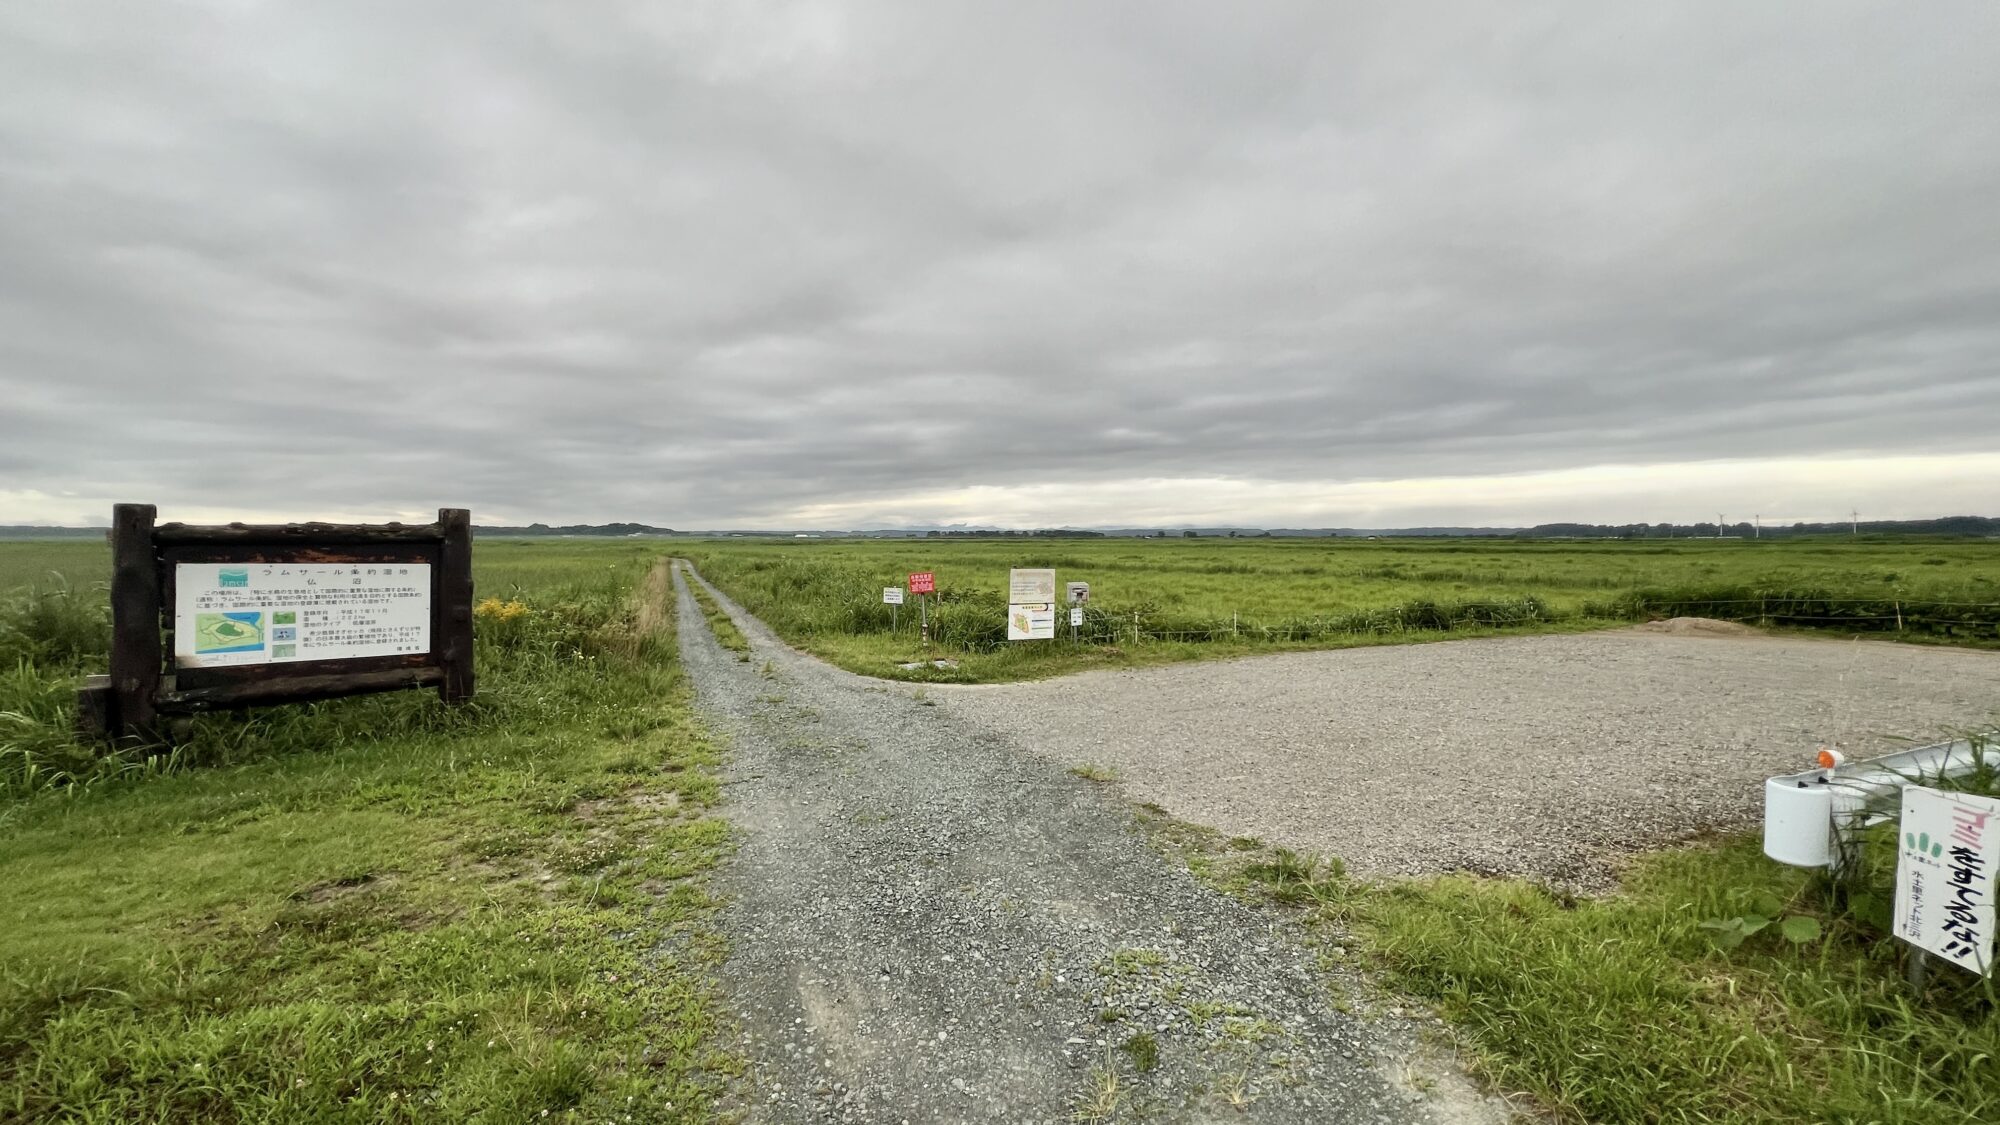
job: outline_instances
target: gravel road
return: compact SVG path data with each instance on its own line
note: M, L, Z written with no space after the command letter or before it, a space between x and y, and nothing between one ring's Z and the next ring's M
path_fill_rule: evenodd
M1477 1096L1459 1076L1414 1063L1415 1026L1389 1015L1341 1012L1299 929L1277 916L1205 889L1149 844L1123 802L918 692L852 676L793 652L717 593L756 649L747 664L716 646L675 567L683 656L705 714L729 743L725 812L738 829L739 850L717 879L731 952L722 984L735 1009L752 1072L740 1110L752 1120L775 1122L1251 1121L1304 1123L1501 1121L1502 1108Z
M1805 768L1822 741L1859 756L1896 749L1899 737L1930 741L2000 717L2000 653L1878 643L1767 636L1704 636L1625 631L1513 637L1257 657L1228 662L1092 673L1035 683L933 690L943 704L967 723L1006 733L1054 762L1113 770L1131 797L1224 832L1340 857L1362 874L1416 874L1454 870L1523 874L1583 890L1605 886L1618 855L1706 831L1758 824L1764 777Z

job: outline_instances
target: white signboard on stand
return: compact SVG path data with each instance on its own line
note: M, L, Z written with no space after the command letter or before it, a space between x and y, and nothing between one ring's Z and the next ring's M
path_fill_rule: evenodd
M904 604L904 590L899 587L885 587L882 592L882 604L895 605Z
M1057 599L1055 569L1016 569L1010 570L1008 600L1010 604L1033 604L1054 603Z
M428 653L430 647L432 576L429 563L293 563L179 563L174 569L174 664L181 668L209 668L319 660L364 658Z
M1984 976L1991 969L1994 943L1996 867L2000 867L2000 800L1910 785L1903 789L1893 930L1897 937L1956 965Z
M1008 614L1008 637L1009 641L1043 639L1053 639L1055 635L1055 606L1053 602L1010 604Z
M1083 624L1084 618L1084 609L1080 606L1073 606L1070 610L1070 625L1074 628L1079 627Z

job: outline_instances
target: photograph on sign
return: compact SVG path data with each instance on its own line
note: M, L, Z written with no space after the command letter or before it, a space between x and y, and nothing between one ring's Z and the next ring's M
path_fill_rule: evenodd
M432 575L429 563L293 563L271 564L182 563L175 566L174 664L185 669L422 654L430 650Z
M1054 569L1024 569L1017 568L1009 571L1009 603L1013 605L1052 603L1056 601L1056 579Z
M1995 916L1995 870L2000 861L2000 800L1963 793L1950 793L1913 785L1903 789L1893 921L1895 935L1914 946L1983 976L1992 965Z
M894 605L904 604L904 589L897 587L884 587L882 593L883 604Z
M932 572L913 572L908 577L908 588L910 593L925 594L934 593L934 576Z
M1052 602L1011 604L1008 611L1008 641L1043 639L1053 639L1055 635L1055 607Z
M1090 587L1088 582L1073 582L1066 583L1067 601L1074 606L1088 603L1090 595Z

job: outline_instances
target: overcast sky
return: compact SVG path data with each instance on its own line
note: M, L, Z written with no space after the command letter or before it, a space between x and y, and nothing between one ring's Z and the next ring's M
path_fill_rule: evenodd
M114 500L155 501L166 519L400 518L466 505L480 522L636 520L679 527L1187 523L1333 525L1814 518L2000 513L2000 4L1979 0L1894 4L936 3L194 3L13 0L0 6L0 522L103 523Z

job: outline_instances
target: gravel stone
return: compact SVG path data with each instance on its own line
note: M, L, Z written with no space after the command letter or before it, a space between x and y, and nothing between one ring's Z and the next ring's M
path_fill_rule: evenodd
M754 1122L869 1122L1246 1121L1311 1123L1504 1122L1508 1111L1423 1059L1415 1021L1341 1011L1304 932L1290 920L1209 890L1154 848L1123 801L925 696L839 671L791 650L717 591L716 597L751 641L755 658L745 664L714 644L676 566L682 654L704 712L728 744L724 814L737 828L738 849L716 878L730 950L721 985L737 1016L752 1074L735 1108ZM1091 1113L1107 1073L1118 1076L1117 1097L1102 1116ZM1139 1034L1152 1036L1157 1064L1140 1071Z
M1004 733L1052 761L1112 771L1132 799L1158 805L1173 817L1278 845L1340 857L1360 875L1416 875L1456 870L1531 876L1564 888L1594 890L1610 885L1618 857L1707 832L1761 824L1762 784L1767 776L1809 768L1822 742L1863 757L1992 725L2000 713L2000 653L1875 642L1635 629L1578 634L1505 637L1253 657L1232 661L1086 673L1042 682L927 689L944 707L975 726Z

